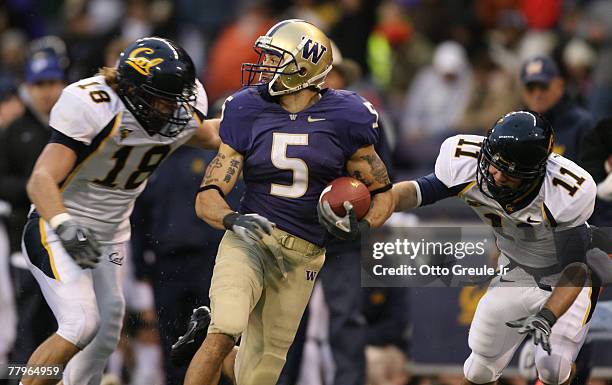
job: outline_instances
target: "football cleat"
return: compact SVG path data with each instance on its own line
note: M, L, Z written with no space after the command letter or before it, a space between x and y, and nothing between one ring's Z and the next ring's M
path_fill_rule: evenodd
M201 306L201 307L194 309L190 318L186 333L178 339L176 343L172 345L170 358L173 365L182 366L189 364L191 360L203 342L207 334L207 330L211 320L211 316L210 309L206 306Z

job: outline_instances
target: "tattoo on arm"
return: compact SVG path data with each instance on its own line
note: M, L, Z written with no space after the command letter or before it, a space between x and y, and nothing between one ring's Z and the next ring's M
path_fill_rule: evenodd
M204 184L214 184L220 181L218 178L212 178L216 170L222 167L222 163L226 155L218 153L215 157L209 164L207 168L204 180Z
M240 168L241 164L241 160L235 159L226 159L226 155L219 153L215 157L208 165L204 180L204 185L211 184L218 184L222 182L229 184ZM220 173L225 171L224 175ZM229 160L229 165L226 161ZM222 179L219 178L223 175Z
M380 184L385 185L389 184L390 182L385 165L379 157L375 154L373 155L366 155L360 156L360 160L368 164L369 168L368 176L364 175L361 171L357 170L354 171L351 176L359 180L363 183L368 187L369 187L376 182Z
M230 161L230 164L227 169L223 181L226 183L230 183L232 178L236 173L240 165L240 161L234 159Z

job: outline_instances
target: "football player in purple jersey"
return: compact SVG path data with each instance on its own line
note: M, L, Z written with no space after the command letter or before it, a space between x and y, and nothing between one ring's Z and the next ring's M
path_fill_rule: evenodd
M379 137L378 113L369 102L352 92L320 88L332 66L331 42L318 28L301 20L286 20L277 24L255 42L255 49L261 54L258 63L242 65L247 86L226 99L224 106L220 132L222 143L215 159L210 163L197 197L196 208L198 215L213 227L227 230L218 250L210 292L212 314L207 336L191 362L185 384L215 384L221 371L239 385L275 385L312 290L316 276L325 259L325 245L330 233L341 239L355 239L372 227L379 227L394 209L386 167L373 148ZM333 213L328 204L319 205L319 196L328 183L342 175L350 175L365 183L373 197L369 213L358 222L349 202L345 202L346 214L343 218ZM239 212L232 211L223 198L232 188L242 170L246 187ZM189 331L175 346L175 352L198 345ZM240 349L234 349L235 341L241 337ZM196 323L191 330L204 329Z

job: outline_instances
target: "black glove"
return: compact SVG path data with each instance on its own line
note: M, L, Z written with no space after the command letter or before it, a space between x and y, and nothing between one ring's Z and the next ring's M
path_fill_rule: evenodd
M264 234L271 235L273 229L274 223L270 222L267 218L257 214L248 214L230 213L223 218L223 224L225 228L234 232L247 243L254 244L263 238Z
M518 334L529 334L532 338L535 345L542 344L542 347L550 356L551 352L550 339L551 329L558 318L548 309L543 307L537 314L512 321L506 322L506 325L512 328L518 328Z
M89 230L70 218L59 225L55 230L64 248L80 267L84 269L89 268L94 268L98 262L101 254L99 245Z
M361 234L369 232L370 224L366 220L358 221L351 202L345 201L343 204L347 214L343 218L334 213L328 201L319 201L317 208L318 219L320 224L325 227L327 231L337 238L344 240L356 240Z

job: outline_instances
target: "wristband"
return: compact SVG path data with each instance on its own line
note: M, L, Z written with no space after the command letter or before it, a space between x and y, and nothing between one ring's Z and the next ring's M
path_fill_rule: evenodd
M69 213L61 213L54 216L54 217L50 219L49 224L53 230L54 230L63 223L71 219L72 219Z
M538 315L545 319L549 324L551 328L556 323L557 319L555 315L550 309L546 308L542 308L538 313Z
M380 188L370 191L370 196L373 197L378 194L383 193L392 189L393 188L393 184L390 183Z
M209 185L201 186L198 190L196 194L196 195L204 191L212 189L216 190L220 195L221 197L225 199L225 195L221 188L219 186L212 184Z

